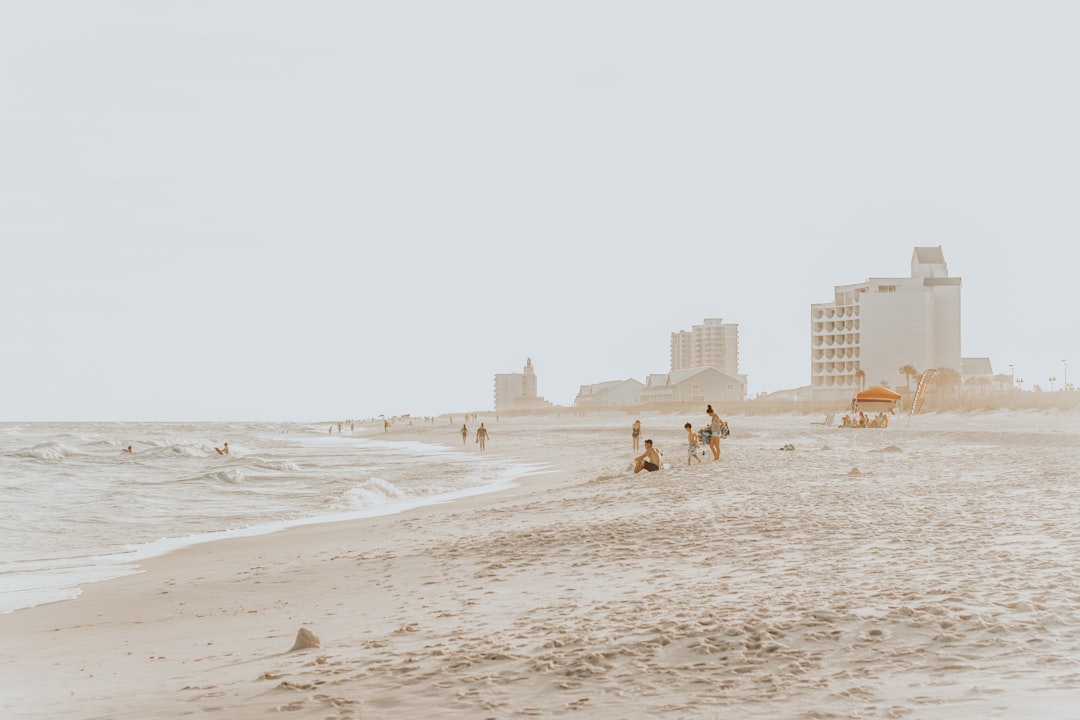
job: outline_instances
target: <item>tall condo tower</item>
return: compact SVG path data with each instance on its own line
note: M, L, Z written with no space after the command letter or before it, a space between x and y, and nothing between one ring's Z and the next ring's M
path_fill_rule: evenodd
M739 353L738 348L738 324L732 323L724 324L721 318L706 318L703 324L693 326L691 331L674 331L671 336L671 372L692 368L713 367L733 376L738 376Z

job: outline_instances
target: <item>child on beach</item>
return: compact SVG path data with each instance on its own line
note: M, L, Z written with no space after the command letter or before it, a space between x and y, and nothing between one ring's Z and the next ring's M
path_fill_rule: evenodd
M698 454L698 436L692 429L691 423L687 422L684 426L687 432L688 439L687 464L691 465L691 459L695 459L700 464L701 460Z

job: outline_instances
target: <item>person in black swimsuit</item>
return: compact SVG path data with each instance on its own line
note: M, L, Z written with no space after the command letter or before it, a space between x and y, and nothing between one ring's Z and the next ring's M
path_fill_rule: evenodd
M633 473L637 474L643 469L650 472L654 472L660 468L661 460L659 452L653 446L653 442L650 438L645 440L645 452L636 458L635 457Z

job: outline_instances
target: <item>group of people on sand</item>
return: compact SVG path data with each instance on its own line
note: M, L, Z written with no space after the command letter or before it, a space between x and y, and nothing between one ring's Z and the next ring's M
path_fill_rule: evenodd
M729 432L727 424L709 404L705 410L710 419L707 426L695 432L691 422L685 423L684 428L687 434L687 448L686 452L688 465L695 461L701 463L701 445L707 445L715 460L719 460L721 455L720 444L722 438L727 436ZM644 470L652 472L662 468L662 453L655 448L651 439L645 439L645 451L634 459L633 472L637 474ZM642 436L641 421L636 419L631 429L634 449L639 449L639 440Z
M865 412L859 411L858 416L845 415L842 419L840 427L851 428L884 428L888 427L888 415L882 412L880 412L873 418L867 416Z
M486 446L486 442L489 432L482 421L476 432L476 436L475 441L479 446L480 451L484 451ZM466 443L469 432L466 424L463 424L461 428L461 432L463 447Z

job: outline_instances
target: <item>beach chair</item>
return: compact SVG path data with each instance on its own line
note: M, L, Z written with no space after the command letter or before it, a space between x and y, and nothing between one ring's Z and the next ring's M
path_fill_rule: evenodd
M825 417L824 421L818 422L811 422L812 425L831 426L834 420L835 412L829 412Z

